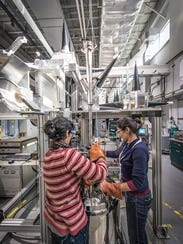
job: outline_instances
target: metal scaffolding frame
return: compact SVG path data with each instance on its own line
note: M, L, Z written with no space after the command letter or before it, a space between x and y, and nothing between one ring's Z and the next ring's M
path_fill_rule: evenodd
M43 160L44 154L48 147L48 141L45 136L43 129L44 124L48 116L52 116L52 114L41 112L24 112L21 114L16 114L16 119L28 119L32 118L37 119L38 125L37 123L38 129L38 138L39 168L38 180L39 182L39 190L40 212L40 224L35 224L33 220L25 219L17 219L19 218L13 219L7 219L5 218L0 224L0 231L17 232L17 231L24 232L34 232L40 233L40 238L42 243L47 243L48 238L46 228L47 228L45 223L44 216L43 211L44 213L45 195L43 175ZM3 211L4 209L4 216L6 211L13 206L15 207L22 197L22 191L26 191L24 195L29 193L30 190L35 180L34 178L33 182L31 181L27 186L25 190L24 189L12 199L11 203L9 203L3 208L0 210ZM10 114L2 114L1 119L11 119L13 114L9 113ZM37 218L37 216L34 217Z
M164 228L162 224L162 193L161 164L161 130L162 116L162 112L161 108L146 108L142 109L122 110L98 110L92 112L92 118L103 119L115 118L119 118L123 116L135 116L150 117L152 124L152 174L153 180L152 185L153 203L152 205L153 219L152 227L154 232L158 238L166 238ZM45 114L36 114L38 121L38 127L39 135L38 133L39 143L39 160L40 170L39 179L40 201L40 226L34 226L27 220L23 222L19 221L16 226L12 218L12 222L8 220L8 232L15 231L40 231L41 235L41 239L42 243L47 243L47 236L46 225L44 219L43 213L44 209L44 184L43 180L42 171L43 156L46 149L47 140L43 131L43 125L45 121ZM90 141L89 136L87 131L89 120L88 112L77 111L75 115L80 115L81 123L81 144L88 145ZM6 231L7 225L3 225L4 221L0 225L0 231ZM23 115L22 119L25 119L25 115Z
M149 117L151 121L152 125L152 178L153 176L152 183L152 191L153 199L152 203L153 221L152 225L155 235L159 238L167 238L166 234L167 230L164 229L162 222L162 173L161 169L162 165L161 154L161 130L162 116L162 112L161 108L141 108L143 109L119 110L101 110L93 111L92 115L93 119L97 118L98 119L102 119L119 118L123 116L135 116ZM80 115L81 123L81 145L89 145L90 139L89 141L88 134L85 128L88 128L89 120L88 116L88 112L77 111L75 115Z

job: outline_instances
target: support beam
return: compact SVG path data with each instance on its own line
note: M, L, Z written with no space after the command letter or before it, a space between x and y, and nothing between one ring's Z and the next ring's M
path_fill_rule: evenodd
M13 1L15 5L18 9L27 22L30 26L36 35L47 51L52 58L53 52L53 51L49 45L47 41L44 37L43 35L36 24L27 10L23 4L21 0L13 0Z
M161 134L162 120L161 113L157 113L157 117L152 117L152 169L152 178L153 188L152 186L153 196L152 206L153 214L153 230L156 235L159 239L164 239L168 238L167 231L166 227L163 226L162 221L162 170L161 149Z
M158 76L165 76L169 74L170 72L169 65L146 65L142 66L138 66L138 69L139 77L153 76L151 77ZM134 66L129 66L131 67L125 66L120 66L118 67L113 67L110 72L108 76L108 78L115 78L123 76L124 78L125 74L128 78L129 77L133 76L134 72ZM93 73L92 76L94 78L98 77L101 72L95 72L97 73ZM83 75L82 78L86 78L86 75Z

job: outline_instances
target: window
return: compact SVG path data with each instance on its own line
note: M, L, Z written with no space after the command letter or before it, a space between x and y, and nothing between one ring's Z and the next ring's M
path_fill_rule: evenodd
M165 25L160 32L159 38L160 40L160 48L161 48L167 43L170 38L170 25L169 20Z
M160 31L160 32L156 34L152 41L150 41L149 45L145 53L145 61L151 60L161 49L168 41L170 38L170 21L168 20L161 30ZM152 38L151 36L150 38Z

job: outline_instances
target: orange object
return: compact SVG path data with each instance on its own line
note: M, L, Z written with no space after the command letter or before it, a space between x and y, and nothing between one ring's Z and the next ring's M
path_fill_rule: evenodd
M103 153L106 158L106 151L102 149L101 150Z
M97 161L100 157L101 159L101 157L105 159L105 154L101 148L100 147L100 143L98 142L96 143L90 147L90 160L93 161Z
M84 187L89 187L93 185L95 183L91 180L85 180L84 185L86 186Z
M124 196L123 197L122 188L122 183L108 183L108 182L104 180L101 184L101 190L106 194L112 196L121 200L122 200Z

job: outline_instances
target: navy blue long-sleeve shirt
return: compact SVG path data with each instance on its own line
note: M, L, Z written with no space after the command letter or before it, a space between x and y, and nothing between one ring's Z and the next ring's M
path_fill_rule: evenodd
M129 144L126 142L122 142L122 144L114 151L106 151L106 156L108 157L115 158L119 157L120 162L121 166L121 173L122 179L121 179L123 182L127 182L128 185L131 190L132 191L137 194L140 193L148 193L149 191L149 186L148 179L147 175L148 167L149 154L148 149L144 142L143 142L138 138Z

